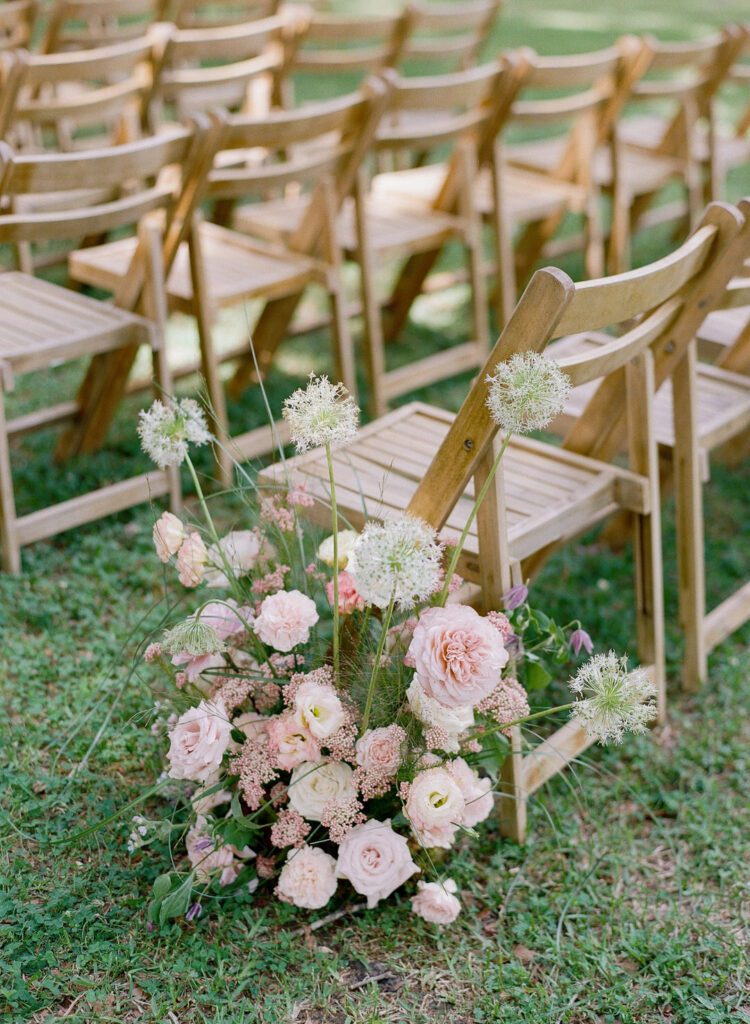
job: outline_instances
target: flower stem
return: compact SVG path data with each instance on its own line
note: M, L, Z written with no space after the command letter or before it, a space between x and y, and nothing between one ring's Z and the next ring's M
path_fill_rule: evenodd
M325 446L329 477L332 522L333 528L333 657L334 681L338 684L340 667L340 638L339 634L340 624L339 597L339 567L338 544L338 516L333 462L331 446L328 442Z
M368 727L377 678L379 672L381 659L394 607L394 598L391 598L384 617L382 625L382 630L368 687L363 715L361 734L364 734Z
M476 738L530 722L556 713L572 709L576 702L566 704L549 708L509 722L500 724L495 728L489 728L472 733L472 737Z
M508 434L504 439L494 460L491 468L476 498L468 517L458 543L454 549L451 558L446 574L444 584L438 601L439 607L444 607L449 593L450 584L460 556L479 508L484 500L495 476L501 460L508 446L512 435Z
M189 455L187 455L185 460L188 467L205 520L210 534L223 565L224 571L230 586L240 603L244 601L245 597L236 579L231 565L221 544L216 528L209 510L207 502L195 468Z

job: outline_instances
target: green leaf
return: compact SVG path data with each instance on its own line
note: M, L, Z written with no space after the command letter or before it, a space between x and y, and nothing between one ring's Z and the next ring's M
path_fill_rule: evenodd
M508 739L499 731L501 727L495 732L489 732L482 737L482 752L476 757L493 780L497 780L501 768L507 756L509 745Z
M543 663L539 661L529 662L526 666L526 688L532 690L538 690L543 688L551 681L551 675Z
M162 901L159 908L159 923L163 924L168 920L184 916L189 906L193 888L194 875L192 871L178 887L168 894Z
M155 901L161 901L171 891L172 885L172 878L171 873L164 873L156 878L153 884L153 896Z
M257 831L259 827L256 819L254 815L246 816L242 810L240 796L239 792L234 792L230 806L232 819L239 824L243 826L246 831Z

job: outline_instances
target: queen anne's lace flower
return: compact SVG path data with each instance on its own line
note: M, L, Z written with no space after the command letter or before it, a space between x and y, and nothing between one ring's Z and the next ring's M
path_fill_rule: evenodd
M407 516L400 519L383 523L368 522L351 553L347 570L353 578L358 592L367 602L385 609L392 599L399 608L408 609L431 596L443 582L441 562L443 547L437 542L434 530L417 518Z
M602 743L609 741L619 743L626 732L642 733L646 731L646 727L657 715L655 687L642 669L628 671L626 659L609 652L595 656L582 666L570 686L577 699L571 714L579 720L589 735Z
M556 364L539 353L529 351L513 355L508 361L496 365L495 376L489 376L485 379L490 386L486 404L495 423L507 433L526 433L543 428L562 411L571 388L570 379Z
M189 443L201 446L212 441L212 436L208 429L203 411L194 399L185 398L177 401L169 399L165 402L156 399L149 410L142 410L139 415L138 432L143 449L160 468L181 465L187 456Z
M162 650L169 654L185 654L195 657L221 653L226 650L226 645L213 626L199 618L191 617L184 620L165 633L162 642Z
M355 437L358 423L359 409L340 383L332 384L327 377L311 374L309 383L305 389L297 389L284 403L283 415L289 426L292 440L300 453L313 447L327 445L338 446L346 444Z

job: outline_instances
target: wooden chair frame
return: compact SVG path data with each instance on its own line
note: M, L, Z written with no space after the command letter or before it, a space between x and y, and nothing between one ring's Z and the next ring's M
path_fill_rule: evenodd
M408 36L397 65L403 70L404 65L414 64L418 74L423 75L470 68L479 61L481 52L490 35L503 7L504 0L462 0L458 2L429 3L425 2L409 3L406 9L409 25Z
M139 225L139 243L113 307L23 274L0 274L4 313L2 350L0 357L5 392L13 386L13 374L30 372L59 361L91 356L93 361L75 402L44 409L8 422L0 393L0 536L5 570L19 571L21 546L168 493L173 509L181 503L178 471L172 469L147 473L20 517L16 515L8 437L76 419L84 413L93 367L105 369L98 382L112 408L120 397L109 369L133 358L141 343L152 345L158 393L171 394L171 379L163 345L164 311L163 280L192 213L194 195L188 189L175 196L173 190L160 184L156 177L165 165L180 164L195 178L213 132L207 124L195 132L181 128L159 138L89 153L82 159L76 154L17 155L4 143L0 143L0 195L14 199L21 194L133 185L118 198L89 207L42 213L0 215L0 243L11 244L75 237L135 223ZM57 452L68 454L65 433ZM97 443L103 439L103 430L95 432ZM141 309L150 319L133 314Z
M30 43L39 8L38 0L9 0L0 5L0 52L9 51L27 47Z
M172 4L167 0L165 14L181 29L210 29L241 24L274 16L279 12L280 0L206 0L177 0Z
M54 0L48 19L45 34L41 44L41 52L47 54L79 49L86 50L101 46L111 46L143 36L151 24L163 19L166 0ZM71 27L70 23L82 23L83 27Z

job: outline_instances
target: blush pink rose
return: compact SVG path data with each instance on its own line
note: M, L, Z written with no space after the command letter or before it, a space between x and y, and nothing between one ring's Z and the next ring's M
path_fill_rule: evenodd
M351 829L340 844L336 871L337 877L348 879L356 891L367 898L368 907L372 908L382 899L387 897L404 883L407 879L420 870L411 857L406 838L394 832L389 819L382 821L371 819Z
M487 818L493 812L494 804L491 779L483 778L467 764L465 760L459 757L451 761L447 766L450 773L460 789L465 801L465 808L461 823L468 827L473 827Z
M382 727L368 730L356 743L356 762L367 772L371 772L388 777L395 776L402 761L402 749L405 738L405 732L400 727L393 725L386 727Z
M446 879L443 883L418 881L417 885L418 891L411 901L413 912L428 922L443 925L452 923L457 917L461 909L461 905L455 894L457 890L456 883L451 879Z
M454 605L443 608L437 607L429 608L420 615L407 655L413 660L417 679L426 693L446 707L474 707L495 688L509 658L500 633L471 607L463 605Z
M311 599L297 590L280 591L265 598L262 603L260 612L255 621L255 631L260 640L278 651L287 652L299 644L308 641L310 630L319 619L315 604Z
M317 761L320 756L320 745L297 714L290 712L267 720L268 747L281 770L290 771L302 763Z
M248 627L253 621L253 615L251 609L246 607L240 608L234 599L229 599L225 602L217 601L206 604L199 613L199 619L212 627L222 641L235 641L244 636Z
M339 610L341 614L346 615L365 608L365 599L357 592L353 576L346 571L340 571L338 579L339 597ZM333 606L334 596L334 590L333 581L328 581L325 588L329 603Z
M198 782L205 782L212 773L219 768L230 739L231 727L226 710L221 703L213 704L202 700L199 705L186 711L178 720L170 735L170 747L167 755L170 762L169 777L177 779L187 779Z
M298 849L290 850L278 881L276 893L281 900L305 909L319 909L326 905L337 889L336 859L317 847L303 846Z
M171 556L175 555L186 537L185 529L181 520L171 512L165 511L156 522L153 528L152 537L158 558L164 563L168 562Z
M200 535L196 532L191 532L182 543L177 554L176 565L181 583L187 587L197 587L203 579L208 557L207 550Z

